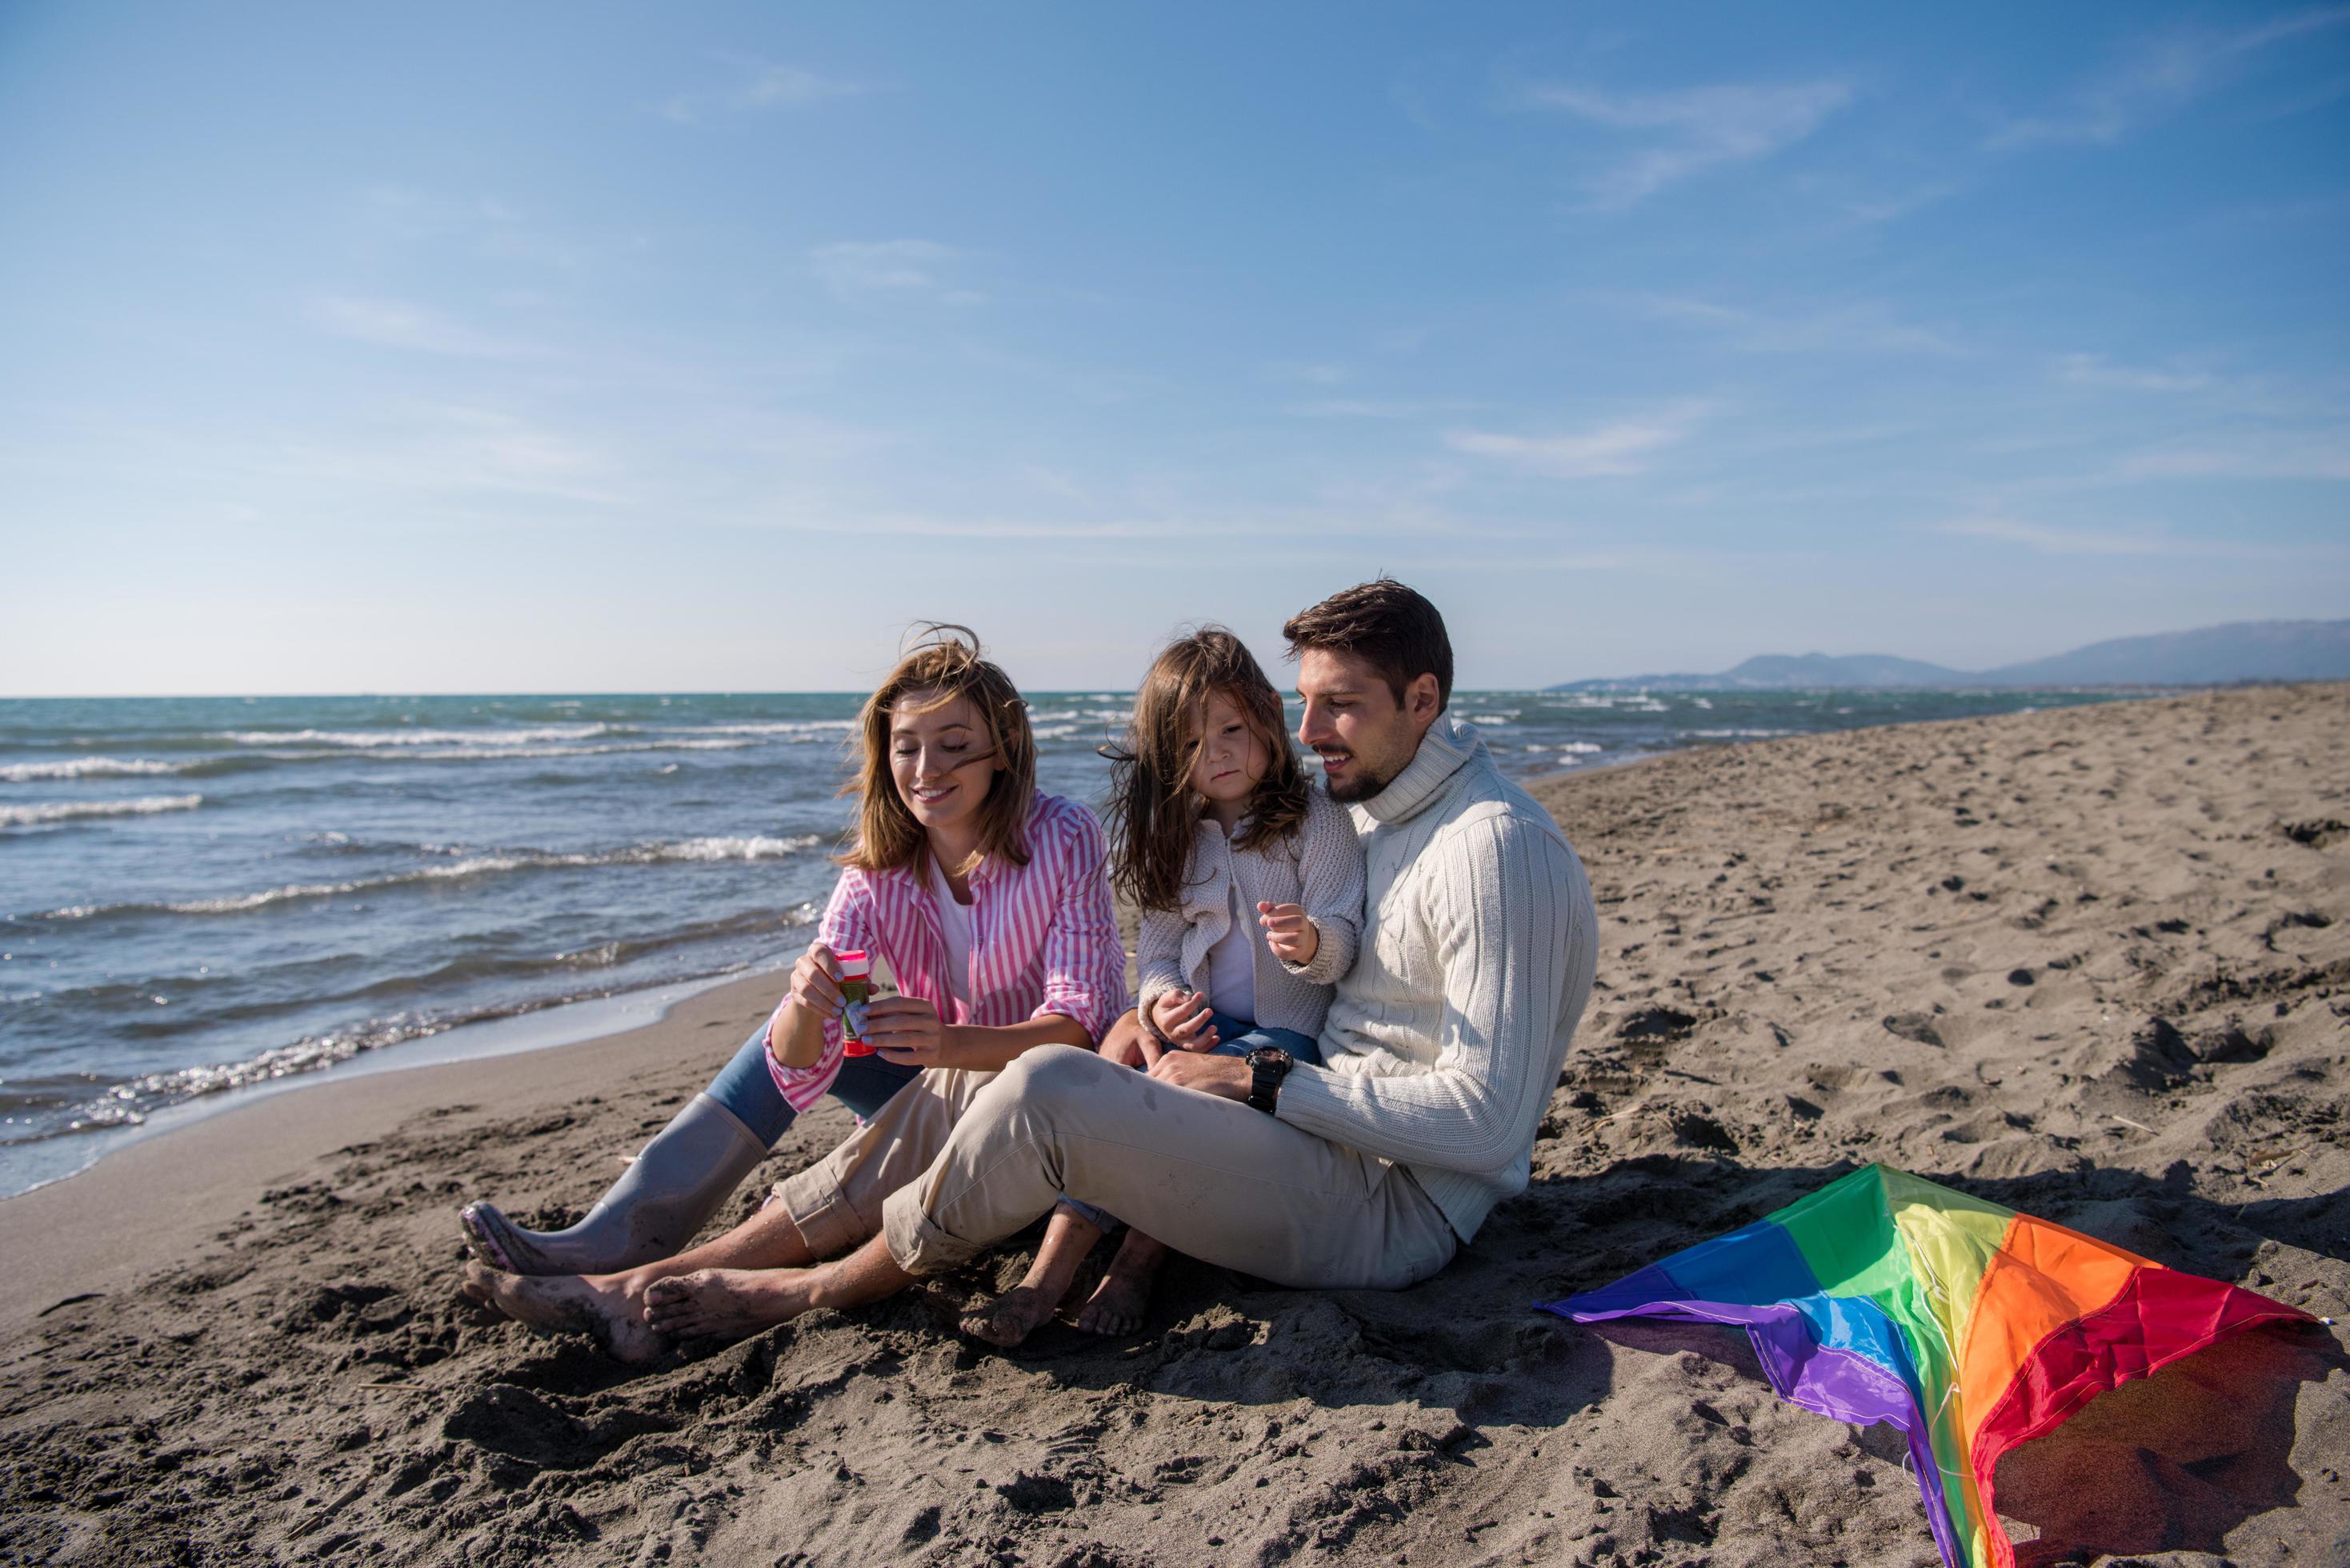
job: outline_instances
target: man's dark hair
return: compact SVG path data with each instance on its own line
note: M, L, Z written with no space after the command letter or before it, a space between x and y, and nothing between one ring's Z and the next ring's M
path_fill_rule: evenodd
M1433 673L1439 684L1440 711L1448 707L1453 677L1452 650L1441 615L1429 600L1408 586L1385 576L1338 592L1292 617L1282 628L1293 659L1310 649L1346 653L1367 662L1379 673L1401 706L1409 684L1421 674Z

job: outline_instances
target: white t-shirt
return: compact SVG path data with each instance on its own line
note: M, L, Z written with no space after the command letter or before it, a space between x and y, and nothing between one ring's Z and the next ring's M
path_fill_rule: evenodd
M957 901L933 856L925 854L924 862L929 888L938 907L948 962L948 983L951 996L967 1009L971 1006L970 981L972 933L971 908Z
M1211 947L1207 955L1207 990L1212 1010L1232 1017L1254 1022L1256 1003L1254 946L1258 931L1253 909L1243 912L1236 882L1228 890L1228 912L1231 923L1226 933Z

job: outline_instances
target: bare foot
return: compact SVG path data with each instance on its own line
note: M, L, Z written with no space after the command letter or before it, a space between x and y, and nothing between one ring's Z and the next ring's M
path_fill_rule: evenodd
M1003 1348L1014 1348L1051 1318L1062 1297L1060 1293L1047 1293L1046 1290L1024 1282L1003 1293L985 1307L963 1316L959 1323L962 1333Z
M1076 1325L1085 1332L1115 1336L1130 1334L1140 1329L1158 1271L1166 1257L1167 1248L1141 1233L1130 1231L1111 1265L1080 1312Z
M1006 1349L1016 1346L1050 1318L1069 1292L1078 1267L1103 1232L1065 1200L1056 1206L1041 1245L1024 1279L985 1308L964 1316L959 1324L963 1333Z
M639 1365L659 1359L665 1350L655 1333L643 1323L618 1276L525 1276L504 1272L475 1262L466 1265L462 1291L471 1299L492 1306L511 1319L539 1329L586 1334L616 1360Z
M645 1317L654 1333L680 1339L736 1340L798 1316L813 1305L809 1288L816 1270L704 1269L655 1282L644 1289Z

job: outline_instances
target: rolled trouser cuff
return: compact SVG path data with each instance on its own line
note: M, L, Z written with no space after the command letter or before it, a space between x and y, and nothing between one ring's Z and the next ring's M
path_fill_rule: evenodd
M900 1188L887 1199L883 1208L883 1234L888 1250L896 1264L908 1274L918 1276L941 1272L962 1264L984 1250L987 1243L967 1241L951 1234L923 1210L919 1182Z
M773 1191L814 1258L824 1259L844 1255L866 1241L872 1232L825 1163L803 1170L775 1185Z

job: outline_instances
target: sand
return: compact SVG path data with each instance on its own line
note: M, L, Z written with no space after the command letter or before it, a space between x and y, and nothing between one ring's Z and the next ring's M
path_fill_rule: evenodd
M1936 1560L1897 1441L1780 1405L1731 1337L1592 1333L1529 1309L1767 1212L1858 1164L1882 1159L2339 1320L2350 1304L2350 687L2249 690L1694 752L1541 787L1591 868L1604 924L1600 984L1534 1153L1534 1180L1440 1278L1404 1293L1285 1292L1194 1264L1170 1268L1141 1335L1110 1344L1053 1324L1013 1355L972 1346L951 1331L958 1308L1022 1270L1026 1243L874 1308L810 1317L720 1353L629 1376L579 1341L537 1338L456 1298L456 1204L486 1194L549 1223L581 1208L766 1010L772 979L706 992L650 1029L547 1053L322 1085L151 1140L0 1210L0 1560L77 1563L1468 1563L1921 1565ZM2026 1563L2314 1564L2350 1562L2350 1361L2340 1329L2252 1335L2105 1399L2002 1471ZM831 1108L805 1119L761 1173L771 1179L831 1145L848 1123Z

